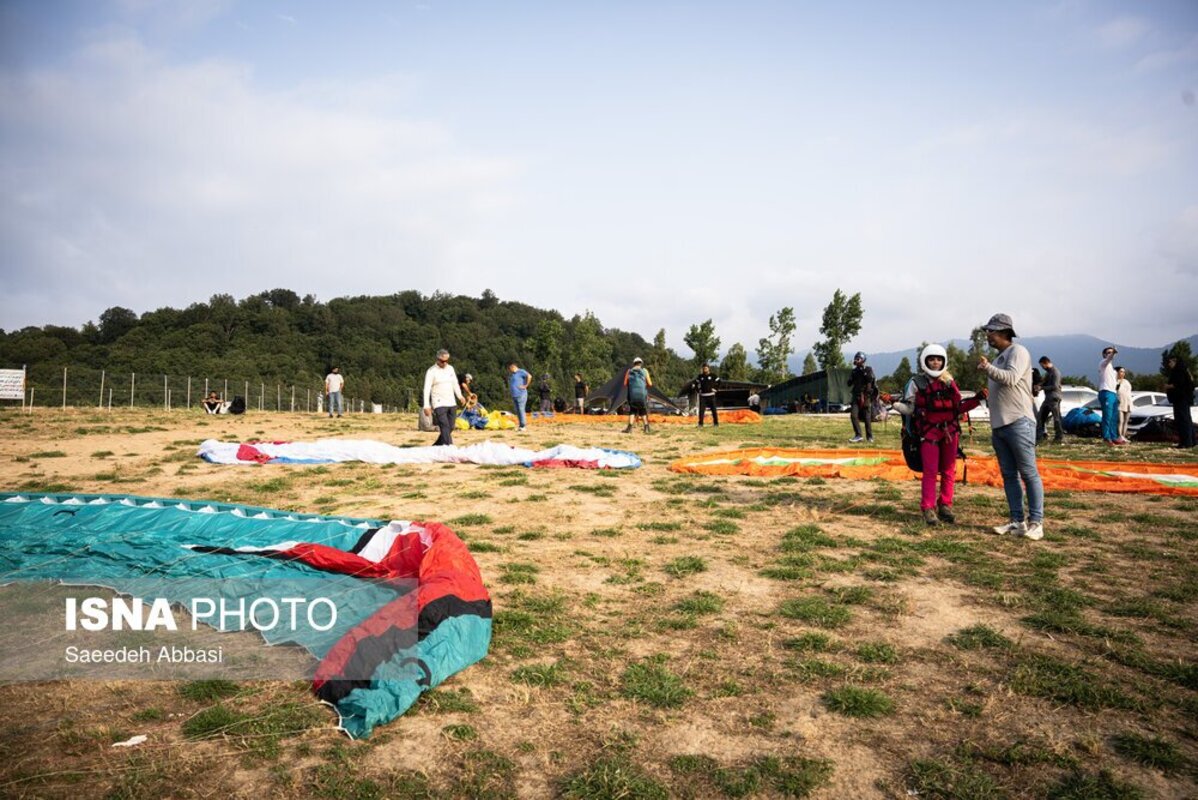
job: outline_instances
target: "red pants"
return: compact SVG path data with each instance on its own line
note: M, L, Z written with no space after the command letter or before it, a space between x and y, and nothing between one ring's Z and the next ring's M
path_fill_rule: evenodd
M955 464L959 436L954 434L938 441L921 441L920 448L922 463L921 498L921 510L933 509L937 506L936 485L937 474L940 474L940 484L939 505L951 506L953 502L955 477Z

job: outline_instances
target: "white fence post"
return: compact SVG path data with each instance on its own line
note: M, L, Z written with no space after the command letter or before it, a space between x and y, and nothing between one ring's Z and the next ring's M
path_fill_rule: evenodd
M63 377L62 400L62 409L65 410L66 408L67 379L67 369L65 366L63 369Z
M130 407L132 409L134 406L135 384L135 373L131 373Z

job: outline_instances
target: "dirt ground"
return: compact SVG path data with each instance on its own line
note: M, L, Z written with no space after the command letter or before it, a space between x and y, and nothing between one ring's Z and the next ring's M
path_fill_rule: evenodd
M445 521L470 544L494 599L495 635L489 657L455 676L366 741L348 741L301 681L195 685L156 681L10 683L0 686L0 797L812 797L817 798L1198 797L1198 497L1057 493L1047 496L1046 538L1036 543L987 533L1006 516L1001 490L969 485L958 489L957 525L927 528L919 518L917 482L688 477L667 471L674 458L715 449L752 446L849 447L847 418L796 416L715 430L675 424L623 436L615 424L537 424L529 432L460 432L459 444L492 439L534 448L563 443L628 448L643 457L643 468L623 473L438 465L218 466L194 456L200 441L375 439L402 446L432 443L409 415L209 417L191 412L40 410L0 412L0 491L103 493L209 500L333 515ZM1198 465L1195 457L1136 444L1132 458ZM1070 441L1047 452L1054 457L1110 457L1091 442ZM987 430L979 428L966 449L989 453ZM214 710L231 715L229 724L202 729ZM879 430L880 446L897 447L897 428ZM149 738L136 748L111 747L136 733Z

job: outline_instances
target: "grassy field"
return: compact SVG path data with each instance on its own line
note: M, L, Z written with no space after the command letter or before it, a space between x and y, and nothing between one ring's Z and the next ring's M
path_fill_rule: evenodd
M528 433L460 433L459 444L488 438L535 447L564 443L623 447L641 454L645 467L625 473L460 466L215 466L194 457L201 440L372 438L402 445L432 443L409 416L355 416L339 420L291 414L218 418L180 412L0 411L3 490L144 494L225 501L308 512L448 522L470 545L494 598L495 634L489 658L449 680L367 741L348 741L303 683L68 682L0 685L0 797L640 798L802 797L823 798L1193 798L1198 791L1198 498L1055 493L1047 497L1046 537L1037 543L988 534L1006 515L1001 489L959 486L956 526L929 529L919 520L917 482L684 477L667 471L671 459L712 449L764 445L849 447L846 417L773 418L754 426L661 426L652 434L621 435L616 425L538 425ZM1127 459L1195 463L1196 457L1160 446L1134 445L1117 453ZM1079 459L1110 457L1094 442L1070 440L1044 454ZM988 429L981 427L965 449L988 454ZM879 428L879 445L897 447L897 428ZM110 747L136 733L150 737L136 749Z

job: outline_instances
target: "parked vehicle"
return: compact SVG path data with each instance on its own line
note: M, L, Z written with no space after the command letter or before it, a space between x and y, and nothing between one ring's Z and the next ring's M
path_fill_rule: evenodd
M1084 406L1091 401L1097 399L1098 393L1095 389L1083 386L1063 385L1060 409L1062 418L1070 411L1075 408ZM1038 409L1042 395L1036 398L1036 405Z
M1127 429L1129 434L1134 434L1144 427L1150 420L1156 417L1162 417L1173 420L1173 410L1172 405L1162 393L1145 393L1157 395L1160 399L1151 405L1136 406L1133 399L1133 411L1129 417ZM1191 417L1198 425L1198 390L1196 390L1190 410Z

